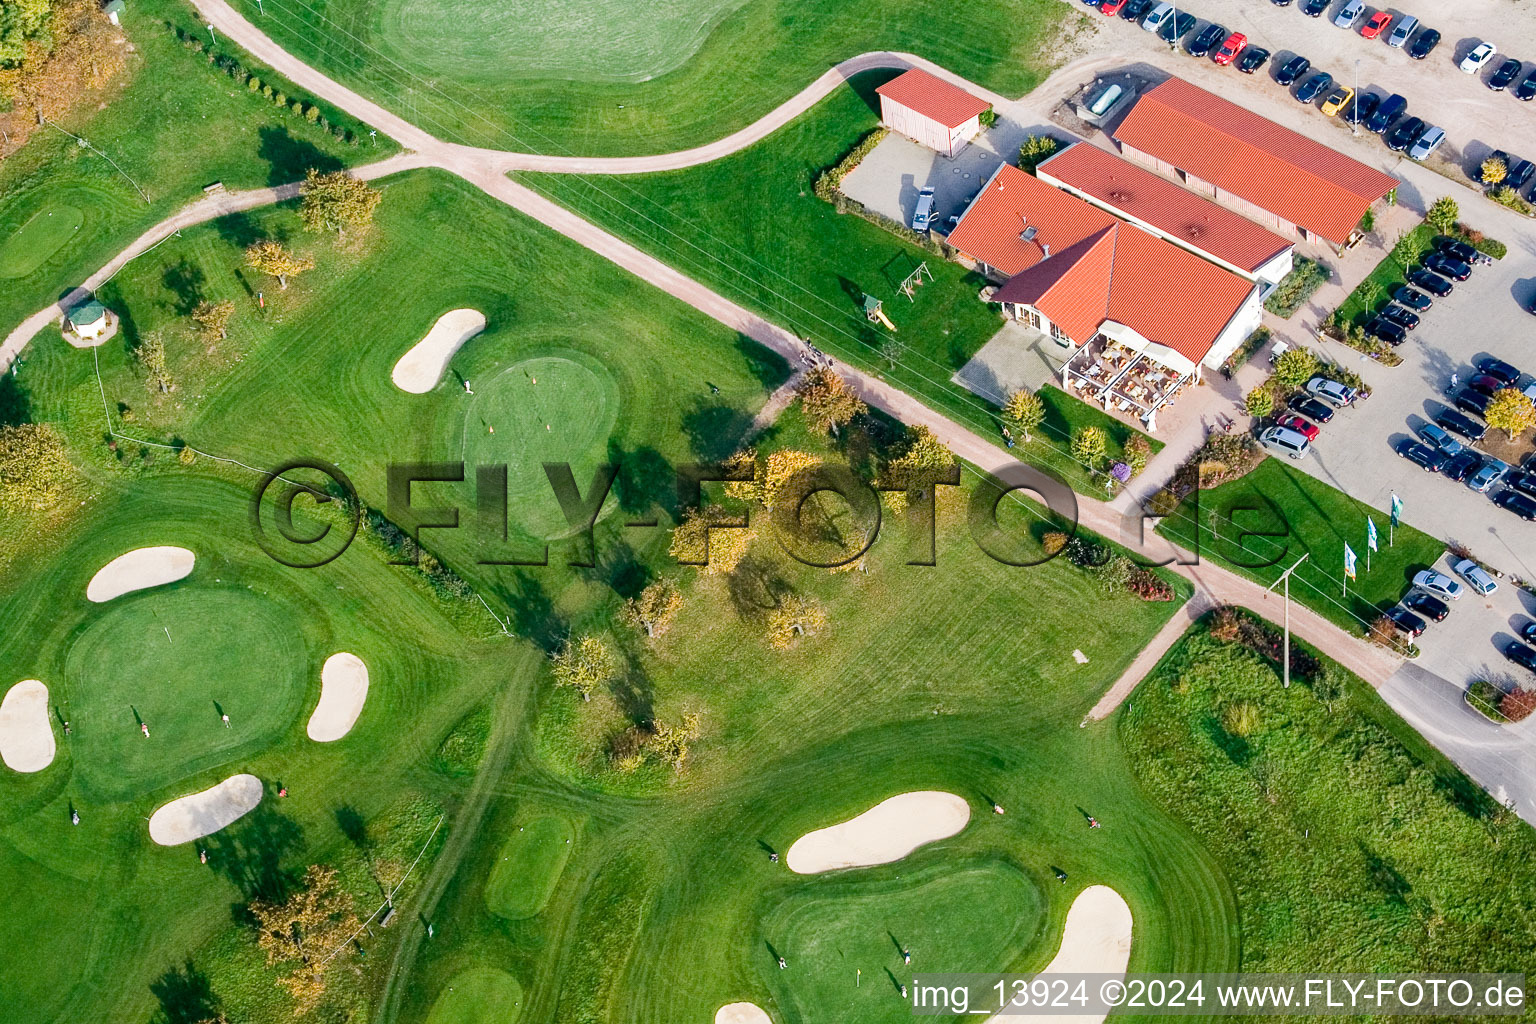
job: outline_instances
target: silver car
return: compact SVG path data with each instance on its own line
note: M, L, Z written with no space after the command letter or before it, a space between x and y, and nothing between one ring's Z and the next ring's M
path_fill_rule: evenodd
M1459 600L1464 590L1463 586L1447 575L1430 570L1424 570L1416 574L1413 579L1413 585L1432 594L1452 600Z
M1357 389L1317 375L1310 379L1305 386L1306 392L1337 408L1343 408L1352 404L1365 394Z
M919 233L926 232L931 224L934 210L935 192L932 187L925 187L919 191L917 204L911 226L912 230Z
M1431 126L1408 150L1408 156L1415 161L1422 161L1442 145L1446 137L1443 129L1437 126Z
M1452 567L1454 572L1464 580L1473 589L1484 596L1490 595L1497 590L1498 584L1482 567L1470 559L1461 559Z
M1401 15L1394 26L1386 41L1388 46L1396 48L1402 48L1419 24L1418 18L1411 15Z
M1258 440L1261 446L1271 453L1299 461L1308 455L1311 445L1307 438L1299 432L1286 427L1272 426L1261 433Z
M1353 27L1364 12L1366 6L1363 0L1349 0L1338 13L1333 21L1337 27L1349 29Z
M1144 17L1140 25L1147 32L1156 32L1161 26L1172 14L1174 9L1172 4L1168 2L1159 2Z

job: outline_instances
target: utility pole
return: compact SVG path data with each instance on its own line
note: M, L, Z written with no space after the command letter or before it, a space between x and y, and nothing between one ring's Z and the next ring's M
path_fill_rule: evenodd
M1352 118L1351 127L1352 135L1358 136L1358 131L1359 117L1358 112L1359 90L1359 69L1360 63L1357 58L1354 63L1355 76L1354 83L1354 89L1352 100L1354 113Z
M1310 551L1302 556L1289 568L1268 588L1268 592L1272 592L1276 586L1283 584L1284 599L1283 677L1283 687L1288 688L1290 684L1290 674L1289 581L1291 574L1310 556Z

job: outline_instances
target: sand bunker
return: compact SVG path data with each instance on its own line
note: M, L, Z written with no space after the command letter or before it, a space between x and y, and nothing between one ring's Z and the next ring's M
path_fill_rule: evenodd
M905 857L918 847L959 833L969 821L970 808L966 800L953 794L935 791L917 791L892 797L854 818L834 826L808 833L796 841L787 852L786 863L793 872L804 874L888 863Z
M772 1024L771 1019L766 1012L751 1002L738 1002L724 1005L718 1010L714 1020L715 1024Z
M39 680L23 680L11 686L0 703L0 758L8 768L21 773L37 772L47 767L55 757L56 743L49 718L48 689Z
M1122 897L1113 889L1102 885L1092 885L1081 892L1070 907L1064 924L1061 946L1056 956L1040 973L1044 975L1090 973L1123 975L1127 968L1131 948L1133 923L1130 909ZM1056 1015L1000 1015L988 1019L987 1024L1015 1024L1033 1020L1048 1021L1054 1024L1096 1024L1106 1019L1104 1014Z
M309 738L318 742L330 742L341 739L351 730L364 706L368 688L368 670L363 661L352 653L340 652L329 657L324 664L321 675L321 697L308 722L307 731Z
M436 386L454 354L470 339L484 330L487 318L475 309L462 308L447 312L439 318L424 338L402 356L392 371L392 380L401 390L415 394L427 393Z
M221 830L255 808L263 797L263 783L251 774L237 774L206 790L174 800L157 809L149 820L149 835L158 845L171 846L189 842Z
M162 585L182 579L192 572L195 562L194 553L184 548L172 546L158 546L135 549L119 556L101 568L89 582L86 593L90 601L99 603L106 602L130 592Z

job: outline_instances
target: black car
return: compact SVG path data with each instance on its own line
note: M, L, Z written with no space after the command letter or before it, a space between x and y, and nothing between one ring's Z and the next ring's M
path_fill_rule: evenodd
M1530 497L1536 498L1536 474L1526 471L1514 470L1505 475L1502 482L1505 486L1520 492Z
M1382 315L1377 315L1370 320L1364 328L1367 335L1374 337L1393 346L1401 345L1406 338L1405 328Z
M1476 364L1480 373L1494 378L1507 386L1516 384L1521 379L1521 371L1508 363L1493 357L1485 357Z
M1347 123L1358 124L1370 117L1381 101L1381 97L1373 93L1358 94L1349 104L1348 102L1340 115Z
M1395 606L1385 613L1386 617L1400 630L1412 637L1416 638L1424 632L1426 625L1423 619L1404 608L1399 606Z
M1536 521L1536 500L1511 490L1503 490L1492 499L1494 504L1514 514L1527 521Z
M1439 275L1422 268L1415 268L1407 273L1407 279L1411 284L1440 298L1444 298L1452 293L1453 287L1452 283Z
M1470 277L1471 268L1468 264L1442 253L1437 252L1428 254L1423 259L1424 266L1442 276L1452 278L1458 281L1465 281Z
M1521 69L1521 61L1511 58L1505 60L1488 80L1487 85L1491 90L1502 91L1515 81Z
M1529 101L1536 97L1536 68L1533 68L1521 81L1514 90L1515 97L1523 101Z
M1518 192L1521 190L1536 170L1536 166L1529 160L1521 160L1515 163L1509 170L1502 184Z
M1469 264L1477 258L1477 250L1467 243L1448 236L1438 236L1434 243L1437 250L1445 253L1455 259Z
M1399 94L1393 94L1375 107L1371 115L1364 120L1364 125L1368 131L1377 134L1383 134L1397 117L1401 115L1406 109L1407 103L1406 98Z
M1530 643L1536 644L1536 620L1523 626L1520 634L1522 639Z
M1289 6L1292 2L1292 0L1272 0L1272 3L1276 6Z
M1531 671L1536 672L1536 650L1517 642L1512 642L1504 647L1503 654L1509 660Z
M1154 6L1157 0L1128 0L1120 13L1120 17L1125 20L1137 22Z
M1426 295L1407 286L1399 286L1394 292L1392 298L1397 302L1421 314L1432 307L1432 300Z
M1226 28L1213 22L1191 40L1187 47L1187 52L1191 55L1197 57L1205 57L1230 34Z
M1311 77L1298 88L1295 97L1299 102L1310 103L1321 93L1328 89L1332 85L1333 79L1330 73L1320 72Z
M1448 615L1450 610L1448 605L1434 596L1422 590L1415 590L1403 600L1403 604L1409 609L1435 622L1443 621Z
M1172 43L1183 37L1194 28L1198 21L1196 17L1184 11L1178 11L1175 16L1165 20L1158 33L1165 42Z
M1335 413L1334 408L1314 398L1299 393L1290 399L1289 406L1292 410L1319 425L1326 425L1333 417Z
M1275 79L1278 84L1288 87L1292 84L1311 67L1310 62L1307 58L1296 55L1279 68Z
M1415 313L1401 306L1394 304L1390 304L1379 313L1380 317L1409 331L1413 330L1420 324L1420 317Z
M1474 443L1480 442L1486 434L1487 426L1465 415L1461 412L1451 409L1443 409L1434 415L1434 422L1441 427Z
M1249 44L1241 53L1236 63L1238 70L1244 73L1251 74L1255 72L1265 64L1271 55L1270 50Z
M1396 450L1400 456L1421 467L1427 472L1438 472L1448 459L1443 451L1430 445L1409 439L1400 443Z
M1433 51L1441 40L1441 33L1433 29L1425 29L1413 40L1408 49L1409 55L1415 60L1423 60Z
M1400 123L1386 136L1386 143L1390 151L1401 152L1416 141L1429 127L1423 119L1416 117L1410 117Z
M1442 468L1442 473L1449 479L1455 482L1462 482L1482 465L1482 458L1480 454L1470 449L1464 449L1450 457Z
M1331 0L1304 0L1301 9L1303 13L1310 17L1320 17L1327 8Z
M1486 418L1486 412L1489 401L1489 397L1471 389L1464 389L1455 397L1455 404L1457 409Z

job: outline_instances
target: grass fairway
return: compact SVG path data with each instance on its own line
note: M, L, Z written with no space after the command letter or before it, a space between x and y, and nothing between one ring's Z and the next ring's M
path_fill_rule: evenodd
M1388 546L1388 515L1270 457L1252 472L1235 481L1191 496L1157 527L1161 533L1190 550L1267 585L1305 553L1311 557L1294 573L1290 596L1356 634L1409 590L1414 572L1431 566L1445 550L1443 543L1411 527L1397 526L1393 545ZM1347 599L1343 593L1343 553L1346 542L1358 555L1357 579L1349 582ZM1374 519L1379 532L1380 550L1371 556L1371 569L1366 570L1366 517Z
M486 902L491 912L509 920L519 920L534 916L542 911L561 876L571 852L570 846L575 834L571 823L562 816L550 814L531 818L503 843L500 859L486 888Z
M439 996L427 1017L427 1024L515 1024L521 1014L522 990L516 979L505 971L482 967L467 970L456 976Z
M0 278L12 279L27 276L52 257L73 238L80 227L84 216L80 209L71 205L54 203L46 206L32 214L29 219L0 242Z
M318 682L318 669L292 641L295 625L281 603L243 588L221 588L210 580L203 586L182 586L169 592L149 591L118 600L83 630L65 657L64 685L53 698L62 704L78 737L77 780L91 799L112 800L161 787L207 766L228 763L236 751L257 749L275 739L295 719L308 694ZM148 740L140 733L140 721L151 728ZM231 716L228 729L221 723L221 713Z
M1047 900L1036 879L1001 860L966 863L940 857L897 880L862 884L853 871L819 886L805 886L764 915L763 931L783 938L770 944L790 967L780 972L769 951L756 959L763 981L789 1019L811 1021L852 1020L892 1023L911 1019L911 1002L902 998L901 987L915 970L931 973L974 971L978 965L1006 965L1041 936ZM912 966L904 964L902 950L912 953Z
M543 0L506 8L460 0L275 0L271 3L237 0L236 7L286 48L445 139L501 149L592 155L625 155L665 152L710 142L758 119L841 60L875 49L915 52L1010 96L1023 95L1055 65L1064 28L1087 20L1054 0L1003 0L983 18L957 17L945 0L856 0L839 4L807 5L771 0L664 0L639 6L620 0Z

